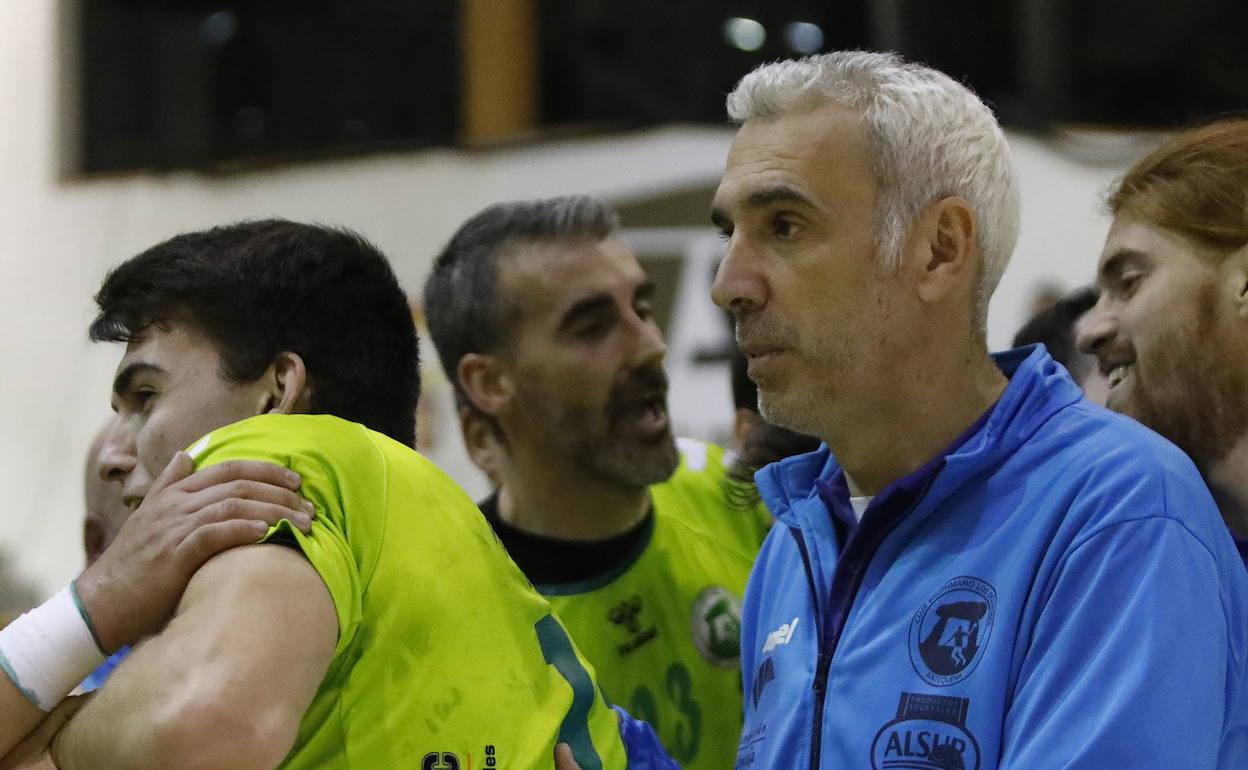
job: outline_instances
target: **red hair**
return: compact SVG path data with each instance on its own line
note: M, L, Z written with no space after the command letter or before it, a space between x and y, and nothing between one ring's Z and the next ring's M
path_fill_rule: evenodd
M1183 132L1139 160L1128 170L1108 199L1109 209L1114 216L1125 210L1156 224L1225 250L1233 250L1248 244L1248 119L1227 119Z

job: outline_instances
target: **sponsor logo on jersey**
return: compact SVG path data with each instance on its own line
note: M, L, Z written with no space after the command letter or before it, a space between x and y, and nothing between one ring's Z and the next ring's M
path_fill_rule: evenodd
M466 768L461 762L457 754L450 752L430 752L425 755L421 764L421 770L461 770L461 766L466 770L471 770L473 765L471 752L467 757ZM492 770L500 766L495 745L488 744L484 746L483 769Z
M642 601L639 595L634 595L628 599L614 606L609 610L608 619L614 624L624 626L632 633L638 633L640 629L639 617L642 607Z
M430 752L424 756L421 765L421 770L460 770L460 762L456 754L449 752Z
M726 589L720 586L710 586L702 590L694 601L691 616L692 635L695 646L703 657L712 664L722 668L734 668L739 666L740 656L740 619L741 609L739 600Z
M988 583L978 578L963 576L947 581L914 613L909 631L909 652L913 668L927 683L937 686L949 686L964 679L972 673L988 643L996 609L996 590Z
M757 708L764 690L769 682L775 679L775 669L773 659L769 655L759 666L754 678L751 695L754 707Z
M799 618L794 616L794 619L788 623L783 624L777 629L769 633L762 650L763 654L769 653L777 647L788 644L792 637L799 623Z
M980 766L980 751L974 736L965 728L970 699L926 694L902 693L896 717L878 731L871 749L871 770L977 770Z
M617 650L622 656L630 654L643 645L657 637L657 626L651 626L643 630L640 616L643 608L642 598L638 595L633 595L624 601L612 607L608 613L608 618L612 623L625 629L632 636L626 641L617 645Z

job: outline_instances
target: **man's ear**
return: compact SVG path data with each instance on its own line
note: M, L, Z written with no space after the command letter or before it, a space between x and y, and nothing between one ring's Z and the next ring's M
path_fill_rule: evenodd
M484 473L495 488L502 486L502 448L486 418L469 407L463 406L458 409L461 431L465 447L471 461Z
M301 356L295 352L285 351L278 354L270 368L271 375L268 380L267 403L263 411L271 413L292 414L306 413L310 411L311 389L305 364Z
M1236 311L1240 318L1248 321L1248 244L1229 255L1225 262L1225 266L1234 296Z
M461 358L457 367L456 376L466 396L479 411L491 416L496 416L507 406L514 394L514 380L496 356L474 353L470 353Z
M912 233L912 242L916 259L917 285L920 299L929 303L938 303L959 287L970 286L972 291L976 272L980 267L976 216L969 202L960 197L953 196L943 198L931 204L922 211Z

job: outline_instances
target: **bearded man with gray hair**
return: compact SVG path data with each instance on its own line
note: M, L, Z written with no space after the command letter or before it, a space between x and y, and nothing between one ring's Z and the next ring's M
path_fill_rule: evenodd
M991 112L973 93L943 74L888 54L841 52L762 66L744 78L727 100L737 132L711 216L728 241L712 297L733 315L766 420L824 439L822 450L767 466L756 476L763 498L777 519L756 564L745 597L741 640L746 706L737 770L792 768L965 768L969 769L1242 768L1248 764L1248 578L1198 472L1184 454L1150 430L1084 401L1078 387L1039 345L989 356L985 333L987 305L1015 246L1020 197L1005 138Z

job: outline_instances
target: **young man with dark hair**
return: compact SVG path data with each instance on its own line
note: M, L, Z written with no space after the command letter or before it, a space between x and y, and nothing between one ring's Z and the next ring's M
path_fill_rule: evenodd
M616 214L604 203L586 195L492 205L463 224L439 256L424 290L431 335L462 407L466 444L499 487L480 507L518 565L548 599L596 670L608 696L654 726L667 749L688 770L731 767L740 731L742 695L739 687L738 603L766 526L760 507L733 508L724 450L707 444L674 439L667 411L666 345L652 315L653 287L632 252L616 235Z
M1248 215L1248 119L1225 120L1182 133L1138 161L1117 184L1108 201L1113 218L1098 270L1101 299L1080 325L1079 344L1084 351L1097 357L1110 385L1107 407L1135 418L1173 441L1193 459L1210 487L1242 556L1248 564Z
M88 448L84 472L84 506L83 537L85 564L88 569L101 557L116 537L129 516L130 510L122 498L122 484L103 476L98 465L100 452L113 426L113 420L109 420L97 433ZM111 672L129 652L130 647L126 645L113 652L78 688L88 693L100 687Z
M239 458L274 462L298 472L318 514L308 535L283 522L269 532L268 543L228 551L197 570L169 626L133 651L99 692L56 736L52 752L58 767L164 767L296 768L505 766L550 767L557 740L569 743L580 764L619 769L626 763L615 717L546 602L527 585L465 494L411 447L419 383L415 333L405 297L383 254L351 232L268 219L178 236L122 264L104 280L92 337L126 342L112 394L119 418L100 452L104 473L122 484L124 499L140 502L162 483L153 474L184 446L201 469Z

